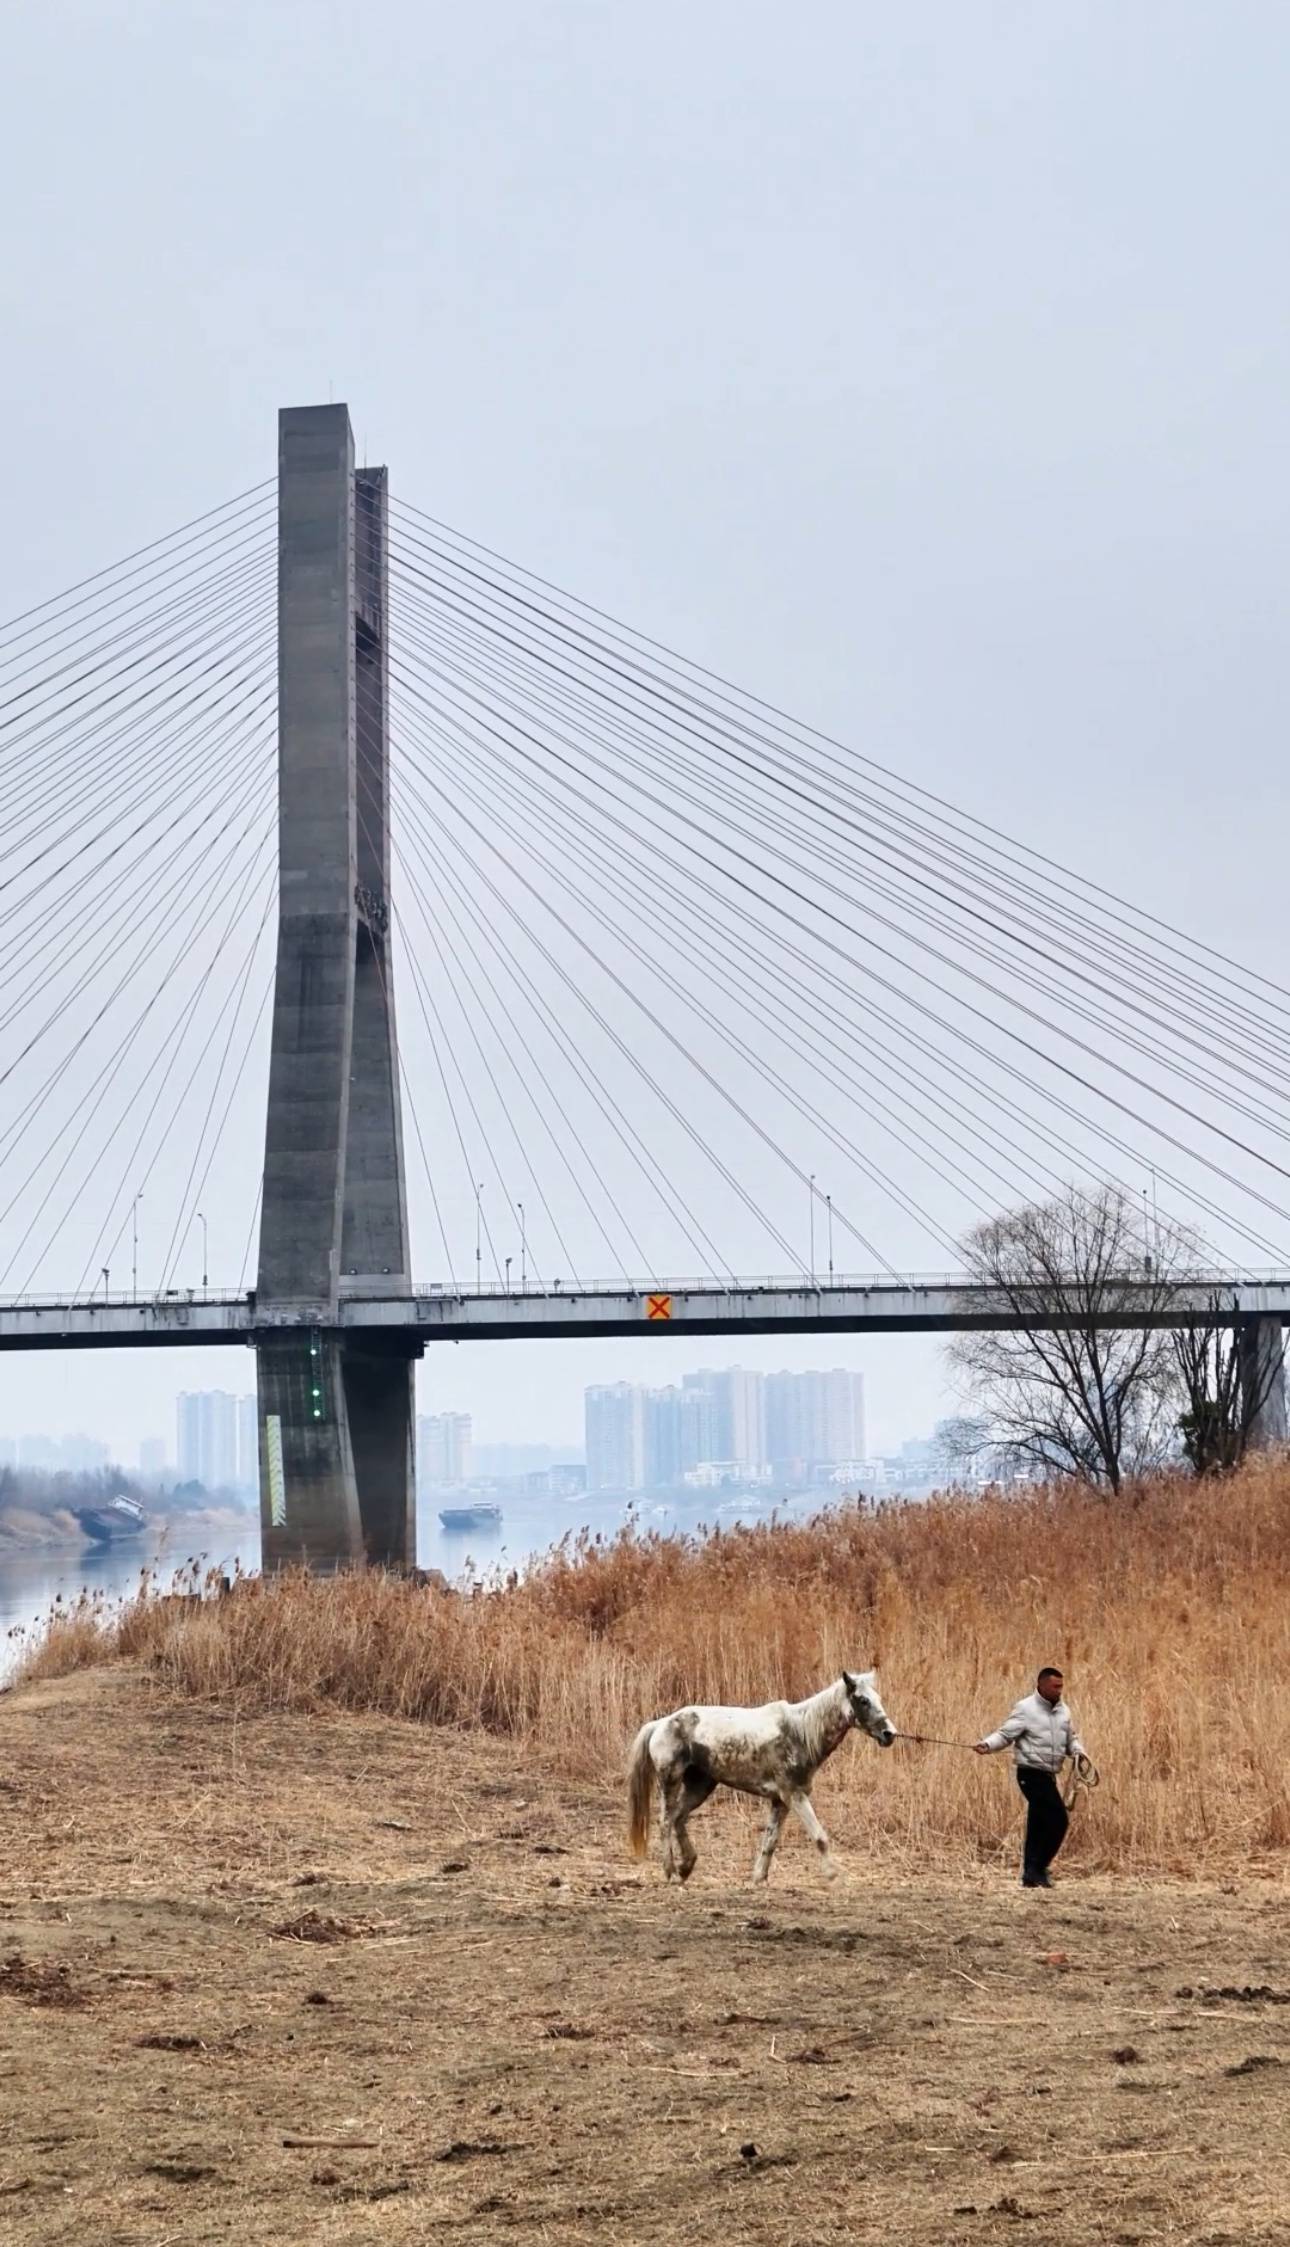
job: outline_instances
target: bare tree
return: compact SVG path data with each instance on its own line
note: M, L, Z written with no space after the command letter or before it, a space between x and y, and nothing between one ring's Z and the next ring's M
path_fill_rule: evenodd
M1274 1349L1261 1352L1243 1346L1235 1298L1225 1300L1218 1292L1206 1298L1204 1317L1174 1332L1170 1338L1180 1409L1178 1428L1186 1457L1198 1476L1227 1472L1242 1461L1256 1423L1281 1375L1281 1355Z
M1167 1230L1147 1246L1138 1205L1119 1189L1109 1186L1088 1193L1071 1186L1049 1203L1024 1207L979 1226L965 1242L965 1263L973 1281L990 1290L1001 1325L961 1333L950 1346L950 1359L991 1428L998 1451L1033 1474L1068 1474L1118 1493L1125 1480L1159 1461L1177 1436L1176 1365L1171 1335L1149 1322L1187 1301L1182 1243Z

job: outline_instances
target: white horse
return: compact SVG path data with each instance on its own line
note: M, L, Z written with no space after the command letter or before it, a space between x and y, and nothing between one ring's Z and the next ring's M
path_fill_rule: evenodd
M720 1784L768 1800L770 1807L752 1875L754 1883L765 1882L787 1812L794 1812L819 1851L827 1877L836 1877L827 1836L811 1804L810 1789L817 1770L852 1729L861 1729L886 1748L897 1736L878 1696L873 1672L849 1674L800 1703L772 1702L758 1708L686 1707L643 1725L633 1743L628 1770L629 1842L635 1857L646 1855L651 1791L656 1780L661 1795L660 1828L665 1875L687 1880L698 1857L688 1832L688 1820Z

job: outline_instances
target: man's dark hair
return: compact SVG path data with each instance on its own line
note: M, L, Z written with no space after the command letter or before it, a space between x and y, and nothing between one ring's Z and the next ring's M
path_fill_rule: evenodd
M1064 1680L1064 1673L1057 1666L1049 1665L1040 1669L1037 1676L1037 1684L1041 1684L1046 1678L1056 1678L1060 1680Z

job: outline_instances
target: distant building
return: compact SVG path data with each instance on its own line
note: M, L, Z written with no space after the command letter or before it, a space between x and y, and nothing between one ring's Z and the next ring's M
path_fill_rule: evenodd
M718 1467L722 1483L757 1485L770 1478L792 1486L866 1456L863 1376L843 1370L767 1375L736 1367L686 1373L680 1385L648 1390L623 1382L586 1391L588 1488L595 1490L678 1489L707 1468Z
M533 1470L523 1476L523 1487L527 1495L567 1498L581 1495L587 1488L586 1468L579 1463L561 1463Z
M35 1468L53 1472L77 1472L92 1471L109 1463L109 1450L105 1444L82 1433L54 1439L42 1434L25 1434L15 1440L13 1463L18 1467Z
M470 1480L472 1472L472 1421L469 1414L447 1413L417 1417L417 1474L419 1487L430 1491L456 1487Z
M591 1387L585 1393L585 1421L587 1488L592 1491L637 1491L645 1485L645 1391L628 1383Z
M766 1377L766 1455L780 1480L800 1479L815 1469L861 1459L866 1455L863 1375L836 1368L828 1372L778 1373Z
M533 1474L549 1468L580 1465L581 1461L577 1447L568 1445L499 1443L491 1444L472 1443L472 1478L506 1479Z
M46 1436L34 1434L27 1434L15 1439L15 1464L19 1467L36 1468L54 1471L60 1463L60 1448L57 1441Z
M755 1479L766 1458L766 1405L765 1378L759 1373L737 1367L718 1370L707 1370L685 1377L685 1387L706 1391L712 1402L714 1418L708 1437L710 1445L692 1464L720 1460Z
M683 1476L708 1463L727 1456L723 1443L722 1417L719 1399L706 1375L684 1377L682 1386L680 1410L680 1461Z
M675 1488L680 1484L683 1468L682 1412L682 1391L675 1386L644 1392L643 1481L646 1488L657 1489Z
M224 1391L182 1392L177 1401L177 1456L180 1481L198 1481L208 1490L233 1489L239 1487L239 1408L244 1400Z

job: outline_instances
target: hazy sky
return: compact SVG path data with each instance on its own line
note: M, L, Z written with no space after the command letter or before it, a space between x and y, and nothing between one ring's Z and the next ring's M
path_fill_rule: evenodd
M603 0L480 0L473 6L21 1L7 13L0 118L6 347L0 366L10 531L0 551L1 619L272 472L277 406L346 397L364 454L387 461L402 493L472 532L1231 951L1285 974L1281 758L1286 686L1288 13L1268 0L973 4L658 0L647 10ZM18 1360L0 1360L0 1417L8 1426L94 1427L122 1445L169 1422L177 1385L247 1385L249 1360ZM576 1433L582 1381L648 1371L658 1354L633 1348L451 1352L424 1399L473 1410L482 1439ZM748 1363L852 1362L868 1372L876 1437L927 1425L944 1401L936 1353L914 1342L838 1346L744 1350ZM232 1187L212 1260L235 1269ZM246 1114L244 1171L258 1164L259 1117Z

